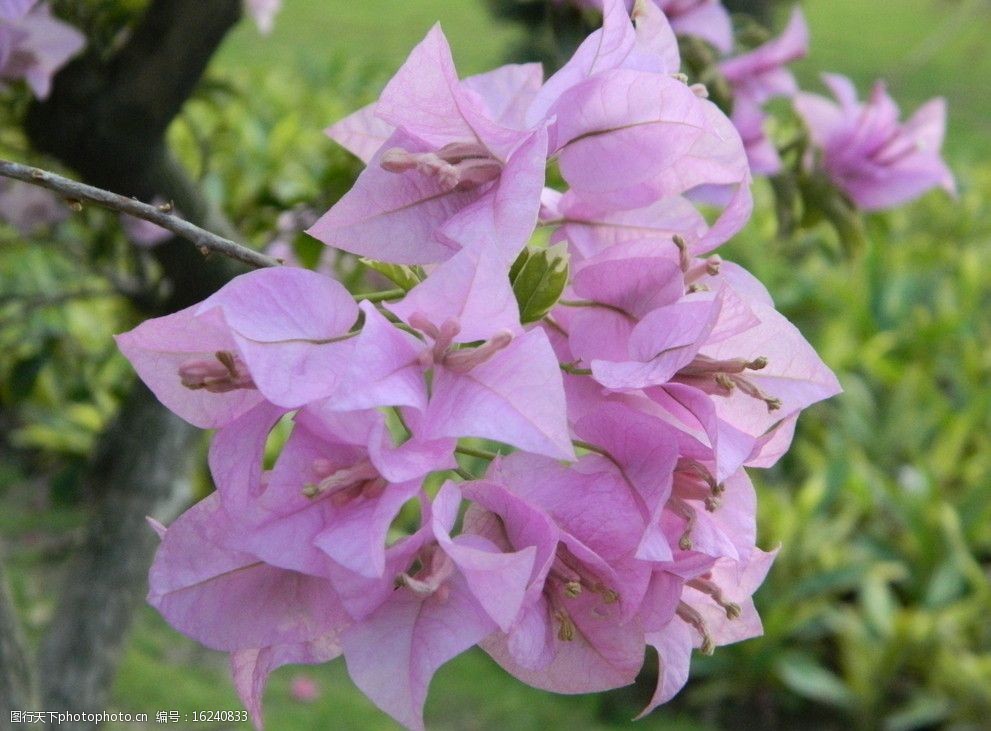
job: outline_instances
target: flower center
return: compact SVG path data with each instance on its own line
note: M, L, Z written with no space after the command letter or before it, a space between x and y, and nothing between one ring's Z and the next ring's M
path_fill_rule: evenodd
M396 586L406 588L418 597L425 598L435 594L442 601L446 600L450 590L445 584L446 580L453 575L455 568L453 560L436 545L432 545L421 550L417 558L418 569L414 569L412 573L406 572L399 574L395 580Z
M751 360L740 358L720 360L698 355L691 363L680 370L678 374L681 378L688 380L699 380L715 384L724 395L729 395L736 388L748 396L764 402L769 412L779 409L782 405L781 400L767 395L755 384L742 374L748 370L761 370L767 367L768 359L762 356Z
M549 598L553 597L557 591L569 598L576 598L586 591L598 594L601 598L604 604L613 604L619 601L620 595L613 589L608 586L563 545L558 547L554 560L549 571L547 583L547 593Z
M305 496L313 499L329 496L334 505L343 505L359 498L374 498L380 496L389 483L383 478L369 460L364 460L344 468L336 468L329 460L319 459L314 461L312 468L319 481L305 486L302 491Z
M387 150L383 155L380 162L382 168L390 172L399 173L415 170L425 175L436 178L443 188L448 191L454 190L465 191L474 189L499 177L502 170L502 163L493 157L485 147L476 142L459 142L448 144L434 152L413 153L398 147Z
M432 365L443 366L454 373L463 374L486 362L511 343L513 336L508 330L499 331L490 339L475 346L462 346L453 342L461 329L460 323L455 319L448 319L438 328L421 313L417 312L410 317L409 324L432 339L433 345L424 350L421 356L421 363L426 369Z
M188 360L179 366L178 372L182 385L191 390L205 390L212 393L225 393L240 389L255 389L256 387L242 360L237 356L227 351L217 351L215 355L215 360L197 359Z

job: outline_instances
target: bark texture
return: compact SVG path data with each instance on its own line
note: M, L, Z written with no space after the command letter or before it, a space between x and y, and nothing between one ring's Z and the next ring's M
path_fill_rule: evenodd
M2 563L0 563L0 715L0 729L6 729L10 723L9 710L33 710L35 705L33 667L14 601L5 577Z

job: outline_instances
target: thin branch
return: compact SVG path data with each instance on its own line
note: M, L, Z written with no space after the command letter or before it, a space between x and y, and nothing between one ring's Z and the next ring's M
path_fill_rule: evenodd
M68 179L51 172L0 159L0 175L51 190L71 201L85 201L110 210L127 214L151 222L189 241L201 249L220 254L257 268L280 266L279 260L260 253L197 226L163 211L156 207L106 190Z

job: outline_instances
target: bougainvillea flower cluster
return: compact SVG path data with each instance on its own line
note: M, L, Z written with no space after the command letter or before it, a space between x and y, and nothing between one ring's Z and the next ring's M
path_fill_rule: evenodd
M626 0L625 7L635 15L649 4L661 8L677 36L703 41L709 48L704 54L703 75L721 86L719 98L742 139L753 175L773 176L786 172L779 147L769 132L768 102L776 98L790 98L799 119L776 117L778 129L805 128L780 146L781 150L808 150L791 171L805 177L811 173L830 185L862 211L891 209L937 187L955 194L955 180L940 154L945 126L945 101L939 97L926 103L906 124L898 124L899 110L881 82L876 83L867 102L860 103L849 79L830 73L823 78L837 102L801 91L788 65L808 55L810 33L800 8L796 4L781 35L752 47L754 24L743 23L736 39L729 13L719 0ZM609 6L601 0L551 0L606 14Z
M38 98L46 98L50 92L52 77L64 64L81 50L86 42L84 36L72 26L53 17L49 4L35 0L0 0L0 91L4 86L4 82L24 80Z
M743 226L751 212L750 175L745 148L731 121L680 75L676 36L656 4L606 2L604 24L545 82L537 65L508 66L460 80L439 26L431 31L373 104L329 128L329 134L368 164L353 188L309 230L331 247L359 255L400 288L363 298L324 274L293 267L266 269L239 277L202 303L119 336L120 348L162 402L194 425L217 430L208 459L217 490L166 528L150 577L150 601L177 630L230 655L237 690L259 724L265 678L281 664L325 662L342 655L354 683L387 713L408 728L421 729L429 680L441 665L476 645L522 682L560 694L602 691L634 682L650 645L660 654L657 690L645 713L671 698L686 682L692 649L704 651L761 634L752 598L775 556L756 547L755 494L745 468L771 466L788 448L799 411L840 391L838 382L753 276L711 252Z
M946 124L946 103L940 98L931 100L918 109L906 123L899 123L900 110L881 82L875 84L867 101L860 102L851 80L838 75L828 74L822 78L837 102L809 93L799 93L794 100L795 109L805 122L820 156L822 166L833 183L847 194L859 208L869 211L890 208L916 198L933 187L940 187L953 195L956 191L954 176L940 155Z

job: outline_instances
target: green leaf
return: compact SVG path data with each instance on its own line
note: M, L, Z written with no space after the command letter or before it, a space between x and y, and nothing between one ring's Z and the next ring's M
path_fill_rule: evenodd
M364 258L360 258L361 263L386 277L404 291L410 290L426 278L424 270L418 265L410 266L388 263Z
M890 715L885 719L883 727L885 731L913 731L917 729L931 728L939 725L950 717L953 711L953 706L948 699L925 692L911 698L907 704L900 710Z
M569 277L569 263L565 245L561 243L547 249L535 250L524 249L510 268L510 280L519 306L521 322L525 324L538 321L544 317L561 297Z
M802 697L836 707L850 708L854 702L853 694L840 678L822 666L809 654L797 652L788 652L780 657L775 666L776 674L786 687Z

